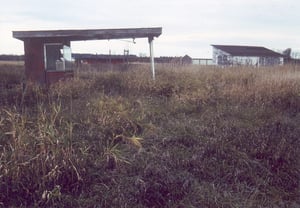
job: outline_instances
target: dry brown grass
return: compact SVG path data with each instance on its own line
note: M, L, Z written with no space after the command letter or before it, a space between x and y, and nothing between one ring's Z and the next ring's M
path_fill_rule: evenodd
M0 60L0 66L6 65L19 66L24 66L24 61L6 61Z
M264 207L298 207L300 195L299 185L300 173L299 153L300 117L300 69L293 66L273 68L201 68L193 66L185 66L179 67L159 65L157 71L157 80L153 82L148 66L144 65L140 66L135 65L123 71L99 71L101 67L81 69L75 79L53 85L47 89L28 84L24 92L19 77L20 69L15 69L14 73L7 67L1 70L3 83L0 95L0 150L0 205L7 206L83 207Z

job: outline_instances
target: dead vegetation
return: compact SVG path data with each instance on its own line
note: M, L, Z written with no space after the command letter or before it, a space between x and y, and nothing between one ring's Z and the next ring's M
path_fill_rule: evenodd
M25 90L22 82L20 69L5 65L0 68L1 79L0 109L0 206L85 207L298 207L300 203L300 165L299 161L300 109L300 69L293 66L274 68L224 68L173 67L159 66L157 72L157 80L153 83L148 66L134 66L125 71L100 71L95 68L81 70L76 78L63 83L57 83L47 90L28 83Z

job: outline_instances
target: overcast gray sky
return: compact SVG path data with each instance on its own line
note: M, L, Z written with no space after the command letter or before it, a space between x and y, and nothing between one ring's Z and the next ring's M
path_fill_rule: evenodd
M300 50L300 0L294 0L183 0L97 0L3 0L0 9L0 54L24 54L23 42L12 38L12 30L76 29L95 29L137 27L163 27L163 34L154 41L155 56L181 56L187 54L193 57L211 57L211 44L251 45L262 46L276 50L284 49L289 47L295 50ZM104 40L98 41L72 42L72 52L108 53L110 49L112 53L121 54L125 48L136 54L148 54L148 44L147 39L139 39L135 45L129 41L113 40L108 41Z

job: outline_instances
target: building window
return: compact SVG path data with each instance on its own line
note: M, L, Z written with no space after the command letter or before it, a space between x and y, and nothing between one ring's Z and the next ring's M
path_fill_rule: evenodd
M224 55L221 55L217 56L217 64L220 65L232 65L232 61L230 56Z
M59 71L70 70L72 67L72 63L71 48L68 46L64 45L60 43L53 43L49 44L45 44L44 47L44 55L45 69L48 71Z

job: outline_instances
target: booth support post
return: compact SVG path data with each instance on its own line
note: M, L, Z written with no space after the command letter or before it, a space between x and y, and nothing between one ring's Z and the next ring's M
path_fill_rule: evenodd
M152 37L148 37L149 46L150 50L150 60L151 64L152 76L153 80L155 80L155 70L154 57L153 46L153 42L154 38Z

